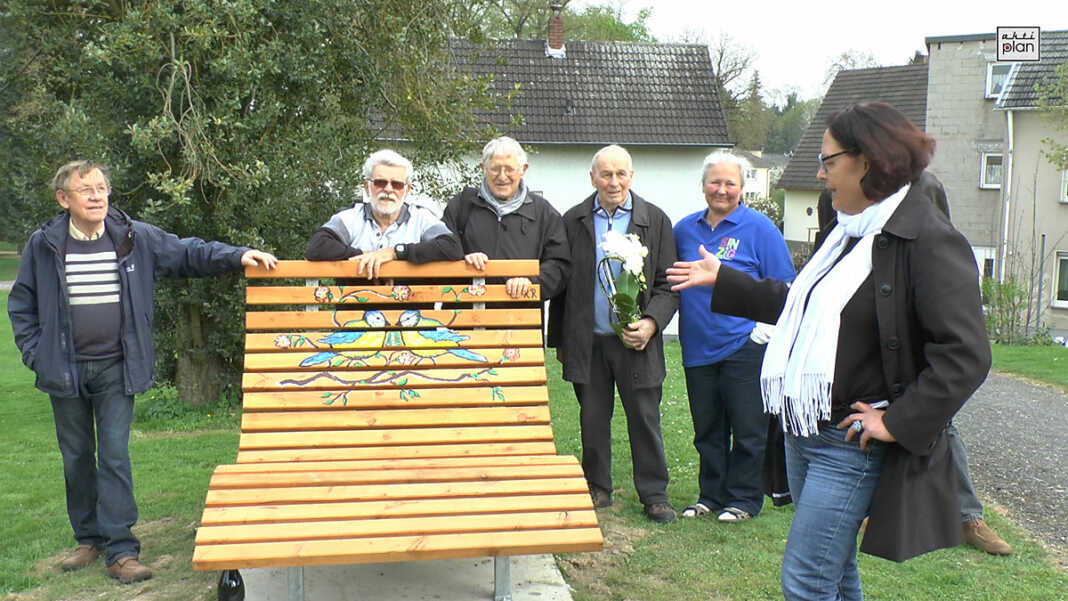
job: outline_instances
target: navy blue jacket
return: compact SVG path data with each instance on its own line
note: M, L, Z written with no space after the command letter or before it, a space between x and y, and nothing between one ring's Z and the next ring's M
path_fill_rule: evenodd
M120 335L124 359L125 392L132 395L143 392L152 386L155 357L153 338L154 304L154 281L164 277L176 278L213 275L241 269L240 257L249 249L193 238L180 238L153 225L134 220L113 206L106 217L106 233L115 245L119 270L121 315ZM51 395L66 397L78 396L79 384L77 380L69 298L66 282L64 256L69 227L69 214L64 212L31 234L23 252L17 278L9 294L8 307L16 344L26 365L36 373L36 387Z

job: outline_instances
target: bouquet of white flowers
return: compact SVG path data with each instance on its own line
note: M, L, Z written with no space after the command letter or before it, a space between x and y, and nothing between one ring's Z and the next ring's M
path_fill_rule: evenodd
M598 281L609 302L611 311L610 320L612 327L619 336L627 324L643 318L637 301L639 294L647 288L644 273L644 261L649 251L635 234L621 234L610 229L605 235L601 246L604 252L604 256L597 266ZM613 275L612 262L621 264L618 275Z

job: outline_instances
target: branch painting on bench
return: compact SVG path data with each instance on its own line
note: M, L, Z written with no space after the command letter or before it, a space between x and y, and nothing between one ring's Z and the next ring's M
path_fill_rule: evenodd
M450 329L443 322L424 316L415 308L400 313L397 325L406 328L424 328L393 331L369 328L384 328L391 325L381 311L374 310L366 311L359 319L346 322L339 329L319 339L317 344L302 334L282 334L275 339L275 346L281 348L294 348L305 345L315 348L342 346L364 348L367 352L322 351L304 359L299 363L300 367L321 366L325 369L342 367L369 366L370 359L383 359L386 365L417 366L425 362L436 366L439 358L450 354L468 361L486 364L489 360L485 356L459 346L468 336ZM412 377L434 383L454 383L470 379L478 381L485 375L498 375L492 366L451 378L430 375L420 371L386 369L364 377L350 380L326 371L321 371L305 379L289 379L280 381L279 385L305 386L324 377L350 387L375 386L394 383L399 387L401 400L418 397L419 393L407 385ZM520 355L519 348L506 348L494 366L518 360ZM340 400L346 406L348 391L337 393L324 393L324 404L330 405ZM500 386L492 388L493 399L506 400ZM352 330L345 328L366 328Z
M390 300L404 302L411 297L412 291L410 286L393 286L391 294L384 294L376 290L367 288L345 292L345 286L338 286L339 297L335 297L330 287L322 286L315 288L314 297L317 303L323 304L332 303L345 303L349 302L366 303L372 300L371 296L384 300Z

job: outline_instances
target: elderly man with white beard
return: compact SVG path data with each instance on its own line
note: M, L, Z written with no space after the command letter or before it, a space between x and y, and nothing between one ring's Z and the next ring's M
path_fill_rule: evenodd
M428 208L406 202L413 169L410 161L393 150L383 148L369 156L363 164L366 202L360 202L335 214L310 237L306 252L307 260L352 260L357 262L356 273L371 279L377 278L381 265L392 260L403 260L417 263L458 260L464 258L459 238Z

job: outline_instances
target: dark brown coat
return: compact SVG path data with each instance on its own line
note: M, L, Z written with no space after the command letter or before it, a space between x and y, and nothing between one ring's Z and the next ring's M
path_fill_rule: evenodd
M558 348L557 356L563 365L563 377L570 382L585 383L588 378L593 342L595 271L595 258L593 212L594 194L564 213L563 219L572 255L570 278L565 291L551 301L548 331L548 346ZM636 234L649 251L644 267L647 289L640 295L639 303L644 315L652 318L657 323L657 331L643 352L628 350L630 376L635 387L645 388L662 384L665 374L662 332L678 309L678 294L671 291L665 270L677 260L671 222L663 211L632 192L633 210L627 232Z
M980 299L978 271L968 242L935 206L931 186L919 185L913 187L872 244L872 261L883 375L892 399L883 421L898 442L890 445L881 479L874 495L869 525L860 551L897 561L961 542L959 507L949 453L943 432L950 419L985 379L991 359ZM722 268L711 305L713 311L738 314L764 321L776 321L788 292L783 284L767 280L758 281ZM870 343L854 340L845 331L839 333L838 354L850 353L851 344Z

